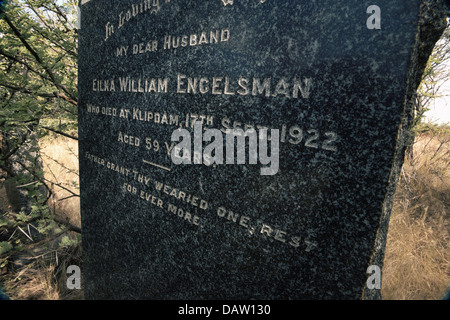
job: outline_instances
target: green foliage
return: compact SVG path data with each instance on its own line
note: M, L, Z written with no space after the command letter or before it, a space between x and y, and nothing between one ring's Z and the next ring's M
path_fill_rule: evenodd
M0 242L0 254L1 254L5 253L9 251L13 248L12 244L6 241L2 241L4 242Z
M6 228L10 226L11 226L11 220L5 217L0 217L0 228L2 227L6 227Z
M74 238L70 238L70 237L66 235L67 236L63 236L59 245L62 248L71 247L75 247L80 242L80 238L78 237Z
M76 127L77 75L76 53L77 39L77 31L70 22L70 15L74 15L76 0L66 1L59 6L53 1L21 0L10 1L5 10L5 17L0 22L0 85L0 95L6 97L0 103L0 114L13 128L8 129L17 130L17 125L26 130L25 124L36 124L46 119L58 119L70 120Z
M26 222L28 221L30 217L25 214L24 212L20 212L20 213L16 215L16 220L19 221Z
M38 140L51 132L77 134L77 43L78 35L74 23L78 1L74 0L57 1L49 0L10 0L4 8L0 23L0 179L12 179L26 191L31 208L28 212L11 213L0 216L0 234L8 234L9 240L0 243L0 264L3 264L2 255L12 250L19 250L29 244L31 238L27 231L30 223L43 235L52 234L61 231L60 224L56 222L51 214L47 203L51 190L49 183L45 178L40 159Z

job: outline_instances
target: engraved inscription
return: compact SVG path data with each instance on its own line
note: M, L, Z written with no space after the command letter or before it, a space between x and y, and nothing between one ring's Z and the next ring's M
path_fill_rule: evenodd
M105 36L104 41L107 41L115 32L116 28L119 29L135 18L142 16L145 14L155 15L160 11L163 4L162 0L144 0L132 5L129 9L122 11L118 14L118 20L116 25L109 21L105 24ZM170 0L164 0L164 3L170 3Z
M220 30L203 31L199 33L195 33L188 35L168 35L164 36L163 45L163 50L175 49L181 47L186 47L191 46L191 47L203 45L208 44L216 44L230 41L230 28L225 28Z
M268 97L284 96L287 98L299 98L308 99L311 91L311 79L306 78L302 81L295 77L289 82L285 79L260 78L256 77L251 78L242 76L236 79L226 76L208 78L206 77L189 77L182 74L178 74L177 79L177 93L186 94L201 94L224 95L239 95L243 96L250 95L254 96L261 95Z
M86 110L89 117L109 117L107 118L128 122L131 127L134 122L149 126L149 134L139 134L130 129L122 129L114 132L108 139L127 150L138 150L142 156L140 163L144 169L149 168L170 174L171 153L178 147L169 137L162 137L152 131L150 126L162 125L195 130L194 125L198 120L203 125L220 133L238 129L270 132L273 128L280 134L273 137L267 135L267 140L273 142L278 140L286 146L326 152L336 152L341 142L336 132L278 119L278 129L260 123L246 123L240 114L239 118L218 117L214 112L214 106L219 111L229 107L228 102L209 107L208 111L197 110L178 114L165 111L163 106L149 102L138 106L102 106L87 104ZM245 212L235 212L226 206L233 204L212 203L205 194L201 197L179 187L174 187L173 176L168 176L167 182L144 173L128 164L119 164L86 152L85 156L94 165L120 177L119 196L146 202L166 218L181 221L203 232L217 229L212 225L223 224L239 232L263 239L269 239L274 243L309 252L318 246L314 240L263 220L265 216L255 217ZM162 99L168 94L199 96L221 96L232 101L235 97L258 100L270 98L308 100L314 95L313 79L302 75L286 73L275 76L258 74L204 74L178 70L170 75L165 75L163 69L153 69L160 74L124 73L117 75L94 75L91 79L92 83L91 90L97 94L135 96L139 94L147 94L143 100ZM197 29L185 30L179 33L169 30L140 39L131 34L121 34L121 39L129 35L131 40L113 47L110 53L116 60L141 56L149 61L162 51L177 53L193 47L231 45L235 37L236 30L225 24L212 27L201 25ZM119 30L126 33L131 25L139 19L153 19L170 0L136 0L104 25L101 36L106 41ZM195 151L192 155L194 164L209 166L213 162L203 161ZM234 0L221 0L225 10L234 9ZM267 0L254 0L256 5L264 4Z
M170 84L173 82L172 92L179 94L191 94L195 95L199 94L203 95L205 94L231 96L235 95L242 96L247 96L284 97L292 99L309 99L312 91L312 78L303 78L296 76L292 78L283 77L279 79L268 77L264 78L258 77L238 76L240 77L220 76L207 77L195 76L189 76L178 73L176 79L162 78L133 77L129 76L118 77L118 79L92 79L92 91L97 92L114 92L118 91L122 92L145 93L168 93L170 89Z
M217 29L206 31L202 31L185 35L166 35L158 39L153 39L139 42L124 46L120 46L115 49L115 55L118 57L124 57L145 54L154 53L160 50L174 50L180 48L193 47L205 45L212 45L229 42L231 36L231 32L229 28L223 28L221 29Z
M279 143L286 144L304 146L311 149L322 150L334 152L338 151L338 145L340 141L339 135L333 131L324 129L308 128L304 128L297 124L288 124L284 123L277 127L272 127L267 125L251 123L245 123L225 117L217 120L213 115L188 113L184 115L169 113L162 111L146 110L139 107L133 107L132 109L108 107L102 107L88 104L87 109L88 113L112 117L116 117L131 121L136 121L181 128L194 128L194 124L198 121L204 126L208 128L218 128L221 132L225 133L229 130L237 130L242 129L244 132L252 129L260 131L267 130L267 141L273 140L270 134L272 128L279 130ZM155 139L147 138L143 138L147 150L155 151L159 151L159 142ZM130 141L129 139L119 135L118 141L137 146L139 146L138 137ZM173 145L168 140L164 142L169 155Z
M163 181L157 180L147 175L140 173L139 170L115 163L101 157L86 152L84 156L91 161L91 163L116 174L120 175L128 180L121 183L120 190L124 196L130 195L139 201L145 201L150 205L160 209L162 214L166 214L170 217L181 220L190 225L197 227L206 232L211 232L215 224L221 223L233 226L253 236L263 239L270 239L277 243L301 250L306 252L310 252L317 248L318 244L314 239L293 233L262 220L242 213L235 212L222 205L215 207L208 200L184 190L173 187Z

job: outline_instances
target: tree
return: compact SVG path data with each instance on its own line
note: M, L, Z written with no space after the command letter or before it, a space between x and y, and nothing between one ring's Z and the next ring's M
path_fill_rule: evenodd
M27 198L30 203L30 212L16 212L9 210L0 213L0 235L22 230L16 234L26 235L23 227L34 223L43 235L59 235L69 230L79 233L81 229L50 213L48 201L52 193L50 182L44 178L39 156L38 139L50 132L77 139L70 131L77 131L77 34L73 18L76 13L77 0L68 0L63 2L51 0L12 0L0 7L0 180L0 186L7 181L13 181L27 188ZM35 246L37 243L30 243L26 238L15 236L3 241L0 237L0 266L3 258L27 246ZM47 238L41 241L48 241L51 237ZM74 197L78 195L71 191Z
M433 100L440 96L440 89L443 83L449 79L450 79L450 26L446 28L446 29L440 39L436 44L428 61L419 87L417 92L416 107L415 125L418 125L423 122L424 115L430 108L430 104Z

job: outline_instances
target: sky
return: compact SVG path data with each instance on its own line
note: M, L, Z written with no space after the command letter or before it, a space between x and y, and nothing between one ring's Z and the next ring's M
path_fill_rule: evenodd
M427 122L439 124L446 124L450 125L450 79L447 79L447 81L443 83L439 93L442 97L437 98L432 101L430 105L430 110L425 115Z

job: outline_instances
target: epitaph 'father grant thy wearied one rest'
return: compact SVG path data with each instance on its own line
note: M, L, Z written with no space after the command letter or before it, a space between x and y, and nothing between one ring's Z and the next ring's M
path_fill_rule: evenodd
M369 266L381 268L393 193L409 136L414 96L429 54L446 25L445 3L438 1L394 0L310 0L306 1L280 0L82 0L79 45L79 144L84 286L86 299L344 299L379 298L379 286L367 286ZM175 130L185 130L193 135L195 122L201 122L203 130L268 132L266 144L279 143L278 168L275 174L261 175L264 162L227 163L172 163L171 151L178 142L171 139ZM204 138L198 150L205 150L213 141Z

